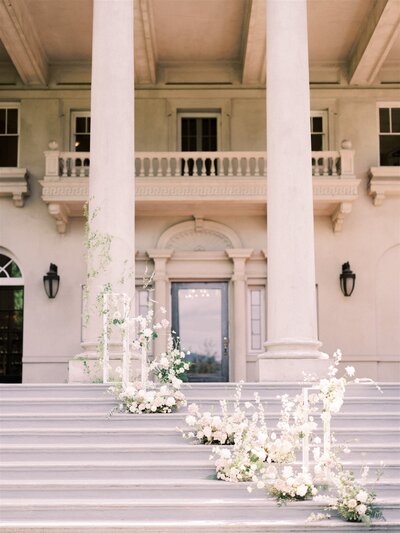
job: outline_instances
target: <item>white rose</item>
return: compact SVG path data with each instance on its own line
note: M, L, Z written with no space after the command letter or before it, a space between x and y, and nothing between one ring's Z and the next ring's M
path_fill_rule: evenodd
M302 484L303 485L299 485L296 490L296 495L303 497L307 494L308 488L306 485Z
M151 337L153 333L152 329L148 328L145 328L143 331L143 336L149 338Z
M190 404L188 407L188 412L193 415L198 413L198 408L197 404Z
M185 420L187 425L192 426L194 426L196 422L196 418L194 416L190 415L188 416L187 416Z
M168 368L169 366L169 362L167 358L166 357L162 357L160 360L160 363L159 363L162 368Z
M349 377L350 377L354 376L355 372L355 368L352 366L347 366L345 369L345 370Z
M357 501L354 499L350 499L347 503L347 507L350 509L352 509L356 508L357 505Z
M356 495L356 499L360 502L362 503L366 503L368 499L369 495L366 491L362 490Z
M166 405L170 407L172 407L176 402L174 397L170 396L169 396L166 401Z
M357 513L361 516L365 515L365 514L367 510L367 506L363 504L359 504L356 508Z
M212 434L212 430L210 426L206 426L203 430L204 435L206 438L210 438Z

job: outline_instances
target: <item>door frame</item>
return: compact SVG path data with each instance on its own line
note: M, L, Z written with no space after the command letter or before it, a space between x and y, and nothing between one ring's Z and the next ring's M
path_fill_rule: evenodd
M173 331L179 336L179 301L178 297L179 289L189 289L193 288L200 289L205 288L221 290L221 374L207 376L197 379L191 379L192 382L229 382L229 312L228 289L229 282L224 280L222 281L207 281L199 280L197 281L171 281L171 326Z

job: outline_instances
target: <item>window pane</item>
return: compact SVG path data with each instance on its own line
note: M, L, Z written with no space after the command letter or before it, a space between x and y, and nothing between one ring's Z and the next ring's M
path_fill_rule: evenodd
M389 108L381 108L380 107L379 112L380 132L390 132L389 110Z
M385 166L400 166L400 135L380 135L380 165Z
M261 336L259 335L255 335L253 334L251 338L252 339L251 344L251 348L254 350L260 350L261 348Z
M392 133L400 133L400 108L392 108L391 113L392 111Z
M18 138L17 136L0 136L0 167L16 167L17 165Z
M86 118L84 117L76 117L76 121L75 128L76 133L85 133L86 131Z
M6 109L0 109L0 134L2 134L6 133Z
M87 117L87 132L90 133L91 129L91 117Z
M321 134L312 134L311 137L311 145L312 151L322 151L323 149L323 135Z
M90 152L90 135L86 134L75 135L75 151L78 152Z
M312 120L312 132L322 132L323 130L323 121L322 117L313 117Z
M7 116L7 133L12 134L17 134L18 132L18 110L16 109L8 109Z
M252 290L251 293L251 301L252 305L255 305L260 304L260 290Z

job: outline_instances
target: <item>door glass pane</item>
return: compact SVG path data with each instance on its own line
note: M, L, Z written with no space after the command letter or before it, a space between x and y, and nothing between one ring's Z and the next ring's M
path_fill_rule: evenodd
M189 373L210 374L218 373L221 371L222 349L221 327L222 309L221 289L180 289L178 298L179 314L179 333L182 349L191 351L188 357L192 364Z
M179 337L181 346L184 351L191 351L186 358L192 363L188 375L189 381L229 381L228 309L227 294L227 282L184 282L172 284L172 329L175 335Z

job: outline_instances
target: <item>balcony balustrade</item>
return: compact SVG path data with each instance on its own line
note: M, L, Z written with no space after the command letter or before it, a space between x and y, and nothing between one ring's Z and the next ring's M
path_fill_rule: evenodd
M158 214L174 213L188 216L200 210L204 214L220 213L222 209L242 215L264 213L267 201L266 166L265 152L220 151L216 152L138 152L135 157L136 189L136 209L139 214L154 213L156 208ZM64 152L56 150L45 151L45 175L41 183L43 187L42 198L48 205L49 211L56 220L58 231L65 232L69 217L82 216L84 203L88 200L88 182L90 171L90 152ZM340 231L344 216L351 211L352 203L357 197L359 181L354 177L354 151L347 147L337 151L311 152L315 215L331 215L334 231Z

